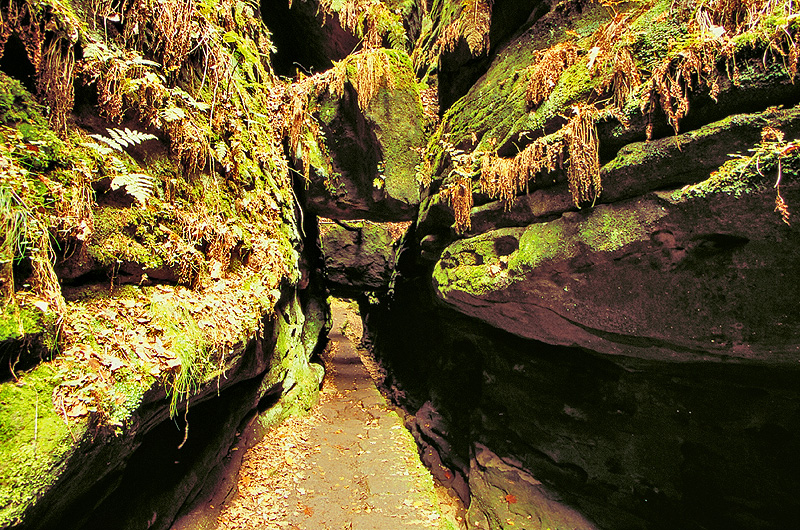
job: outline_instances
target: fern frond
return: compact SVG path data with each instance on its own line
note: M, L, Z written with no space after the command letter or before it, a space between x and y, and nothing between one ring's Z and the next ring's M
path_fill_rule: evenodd
M113 155L108 162L112 169L114 174L125 174L129 173L129 169L121 159Z
M99 141L104 143L116 151L123 151L125 147L130 147L151 139L157 139L155 135L138 131L134 131L128 128L123 129L115 128L107 129L109 136L105 136L100 134L90 134L89 136Z
M126 173L115 176L111 183L111 189L114 190L124 187L127 194L131 196L141 204L144 205L148 199L154 195L155 189L155 184L153 178L147 174L139 173Z
M215 157L218 161L222 162L227 158L229 151L227 146L224 141L219 141L214 144L213 149Z
M159 116L166 122L171 122L176 121L182 119L186 117L186 113L181 108L172 106L159 111Z
M124 150L122 145L118 143L112 138L99 134L90 134L91 137L107 145L115 151L120 152Z
M116 151L104 145L94 142L84 142L80 144L85 147L89 148L93 150L102 156L107 156L112 154Z

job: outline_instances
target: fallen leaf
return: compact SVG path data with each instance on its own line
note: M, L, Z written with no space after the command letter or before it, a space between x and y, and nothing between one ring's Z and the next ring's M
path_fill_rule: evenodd
M164 361L168 369L172 369L177 368L181 366L181 362L179 359L175 358L171 358Z
M513 494L509 494L505 496L506 503L513 504L517 503L517 499Z
M107 355L102 355L100 358L101 362L113 372L119 369L125 365L125 363L116 357Z
M72 417L78 417L86 415L89 411L87 406L82 402L77 402L69 408L66 412L67 416Z

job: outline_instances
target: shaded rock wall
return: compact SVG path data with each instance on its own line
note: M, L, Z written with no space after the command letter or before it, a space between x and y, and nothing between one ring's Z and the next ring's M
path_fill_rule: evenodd
M433 472L469 503L469 528L735 529L791 527L800 512L800 484L790 469L797 466L800 335L795 321L798 230L780 204L800 204L794 146L799 139L797 102L800 96L790 71L760 55L758 44L734 46L739 76L727 75L720 55L706 73L694 72L681 119L666 120L677 99L646 112L650 75L658 65L671 73L692 50L676 43L688 34L703 40L681 3L654 1L612 12L598 2L568 2L517 6L531 16L492 45L487 56L470 55L463 40L437 58L443 117L428 146L431 184L423 193L418 219L398 252L392 291L379 304L363 308L376 352L390 370L389 391L415 418L409 423ZM594 123L601 192L594 202L574 199L569 179L575 151L564 151L564 166L541 172L512 191L515 201L500 200L483 181L490 176L485 160L500 156L510 168L504 186L525 168L520 153L535 142L559 143L576 105L590 104L609 111L611 93L591 66L605 45L598 35L617 21L624 20L626 29L614 46L628 47L645 85L629 93L623 105ZM558 73L541 103L532 103L527 93L536 58L558 43L576 46L576 61ZM415 53L415 67L432 75L423 59L460 12L451 2L436 2ZM501 26L501 2L493 3L491 35ZM453 206L467 210L472 226L456 222ZM454 204L459 185L475 200ZM446 73L455 64L469 65L462 78Z
M438 478L469 498L469 527L498 528L529 524L529 517L543 521L542 528L686 529L790 528L800 508L794 495L800 484L790 469L797 464L800 434L797 427L800 372L794 365L689 362L610 356L584 349L560 347L518 337L435 304L431 290L418 281L398 282L390 310L372 308L366 319L377 351L390 370L393 396L409 410L418 412L412 425L430 462L439 466ZM571 518L577 512L584 524Z
M360 223L339 224L329 223L323 225L320 238L324 261L326 285L335 295L355 297L370 291L385 291L388 287L394 264L395 238L390 231L390 227L385 224L362 222Z
M419 93L420 88L414 76L409 57L405 52L393 50L372 50L353 55L322 76L305 81L309 92L300 97L309 97L308 110L312 114L301 129L302 138L298 143L298 152L292 154L299 173L307 177L302 182L306 189L303 193L305 207L313 214L336 219L368 219L376 221L410 220L415 217L420 198L420 188L417 173L425 143L423 111ZM332 88L337 78L344 84L340 94Z
M309 362L326 327L326 311L314 297L302 302L294 289L288 289L275 314L265 319L262 330L231 352L234 359L224 377L178 406L182 413L174 420L169 417L165 387L154 386L136 410L125 435L86 431L59 471L55 482L12 528L39 529L74 528L170 528L176 517L204 499L202 495L210 479L218 479L222 468L231 473L229 452L254 416L263 424L261 431L295 411L307 409L315 402L322 376L322 366Z

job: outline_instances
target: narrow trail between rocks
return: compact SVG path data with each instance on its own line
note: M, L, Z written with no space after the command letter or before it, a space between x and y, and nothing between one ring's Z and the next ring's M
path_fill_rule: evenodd
M334 320L326 361L327 374L319 403L308 416L291 418L273 430L244 456L239 478L237 495L222 507L218 529L311 530L348 530L457 529L457 507L452 499L434 483L430 474L420 461L414 439L404 426L402 418L387 404L364 365L352 340L342 333L343 326L361 326L356 317L342 302L333 306Z

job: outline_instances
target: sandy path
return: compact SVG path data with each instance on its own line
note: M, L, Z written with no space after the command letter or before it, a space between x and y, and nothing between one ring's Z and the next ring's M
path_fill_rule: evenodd
M358 319L341 303L334 306L334 328L330 336L331 348L327 365L328 373L320 401L308 417L292 418L269 433L265 439L247 452L244 458L237 487L239 493L224 505L219 518L218 529L311 530L359 530L444 529L457 528L453 501L436 488L428 471L419 460L414 441L398 414L389 407L366 370L352 341L340 332L345 318L352 328Z

